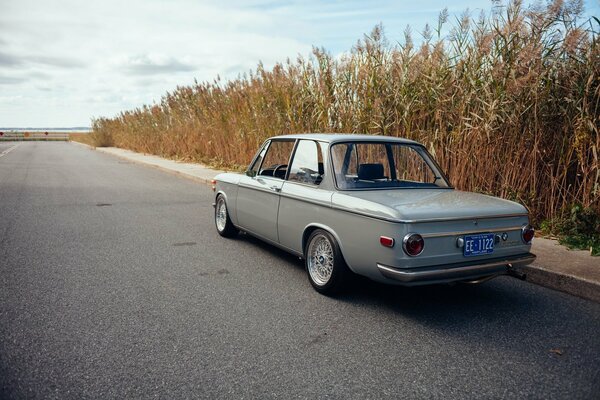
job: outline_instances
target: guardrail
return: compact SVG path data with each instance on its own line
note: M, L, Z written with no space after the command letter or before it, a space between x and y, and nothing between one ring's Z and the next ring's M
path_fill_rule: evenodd
M69 141L69 133L53 132L0 132L0 142L3 141Z

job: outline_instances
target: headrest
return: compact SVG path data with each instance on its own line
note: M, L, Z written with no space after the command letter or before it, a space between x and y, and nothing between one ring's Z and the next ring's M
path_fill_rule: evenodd
M384 173L384 169L383 164L379 163L372 163L370 164L360 164L358 170L358 179L363 180L373 180L385 178Z

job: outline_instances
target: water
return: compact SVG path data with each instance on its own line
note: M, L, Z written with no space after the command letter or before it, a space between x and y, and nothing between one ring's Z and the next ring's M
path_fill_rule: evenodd
M86 133L91 131L91 127L62 127L56 128L52 127L42 128L33 128L27 127L23 128L13 127L0 127L0 132L8 133L11 132L42 132L65 133Z

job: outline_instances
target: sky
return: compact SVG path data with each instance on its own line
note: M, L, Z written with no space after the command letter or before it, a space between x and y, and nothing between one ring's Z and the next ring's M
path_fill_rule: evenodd
M457 16L467 8L476 16L483 10L491 10L491 0L400 0L394 1L238 0L207 1L201 0L113 0L93 1L71 0L0 0L0 127L57 127L90 126L92 118L116 116L120 111L160 101L161 96L179 86L192 84L194 80L211 81L218 76L224 79L232 79L255 68L260 61L268 68L281 61L310 53L313 46L323 47L335 55L348 50L377 24L382 23L388 40L393 43L402 40L405 27L409 24L417 37L427 22L434 25L441 10L447 6L451 16ZM600 0L585 0L588 15L600 16Z

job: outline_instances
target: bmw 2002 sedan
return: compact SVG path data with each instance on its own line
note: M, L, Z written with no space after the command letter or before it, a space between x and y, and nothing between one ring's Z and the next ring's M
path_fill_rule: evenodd
M526 208L514 202L485 195L456 190L423 145L407 139L378 136L346 134L304 134L272 137L262 145L244 174L226 173L218 175L213 182L215 193L215 222L218 233L226 238L236 235L240 230L303 258L310 283L320 293L332 293L338 291L353 273L384 283L414 285L456 282L478 282L503 274L520 275L513 268L531 263L536 257L530 252L534 231L530 225Z

